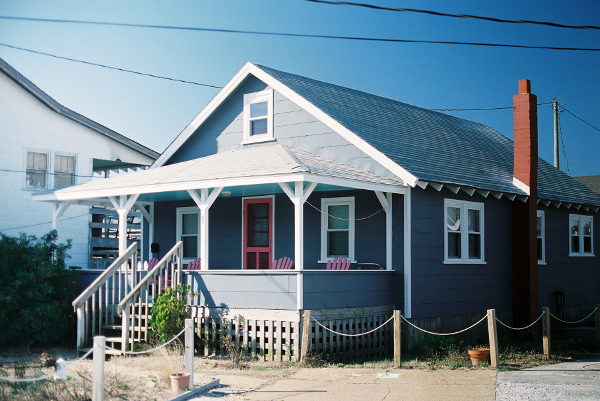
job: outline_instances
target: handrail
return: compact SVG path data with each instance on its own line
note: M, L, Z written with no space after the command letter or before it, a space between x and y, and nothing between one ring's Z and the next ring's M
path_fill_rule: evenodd
M75 311L95 293L104 283L110 275L111 275L126 262L133 253L137 252L137 242L133 242L126 250L124 254L118 257L94 282L80 295L74 300L72 304Z
M155 278L158 274L164 265L168 262L175 252L178 252L179 248L182 244L182 241L179 241L159 262L155 267L151 270L152 274L148 273L121 301L118 305L118 310L120 314L123 310L124 306L131 300L144 285Z

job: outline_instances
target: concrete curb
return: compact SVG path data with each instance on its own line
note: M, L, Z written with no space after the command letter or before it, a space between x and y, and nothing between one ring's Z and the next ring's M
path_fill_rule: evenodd
M220 383L220 379L215 379L201 386L194 388L189 391L174 397L168 400L170 401L184 401L197 396L201 393L209 390L213 388L218 387Z

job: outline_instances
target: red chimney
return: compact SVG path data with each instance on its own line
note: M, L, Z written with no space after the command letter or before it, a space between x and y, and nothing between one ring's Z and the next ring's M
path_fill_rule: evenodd
M529 196L526 202L515 199L513 203L513 264L514 286L514 324L518 327L524 327L534 321L538 315L538 272L537 249L537 183L538 149L537 108L537 97L531 93L531 84L529 80L520 80L519 85L519 93L513 96L514 112L514 181L516 185L527 192Z

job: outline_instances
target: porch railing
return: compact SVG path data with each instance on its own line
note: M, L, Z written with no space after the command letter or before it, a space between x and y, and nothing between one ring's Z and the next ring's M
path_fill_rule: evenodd
M126 351L128 347L132 346L134 342L148 341L148 322L150 315L151 299L163 293L166 288L171 288L182 282L182 276L183 244L180 240L159 262L152 270L148 272L126 296L119 302L118 310L122 315L122 350Z
M114 325L117 312L116 306L137 284L138 279L137 266L137 243L133 242L127 249L125 253L114 261L81 295L74 300L72 304L77 314L77 349L85 347L89 339L98 334L102 334L102 328L106 325Z

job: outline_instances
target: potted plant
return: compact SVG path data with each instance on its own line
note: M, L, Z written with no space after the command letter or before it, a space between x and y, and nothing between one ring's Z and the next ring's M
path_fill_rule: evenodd
M176 394L180 393L182 389L186 388L189 389L190 387L190 373L181 372L179 373L174 373L170 375L170 378L173 392Z
M475 349L471 349L467 350L469 356L471 360L473 365L477 365L480 362L486 362L489 358L490 353L490 349L488 348L477 348Z

